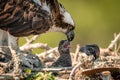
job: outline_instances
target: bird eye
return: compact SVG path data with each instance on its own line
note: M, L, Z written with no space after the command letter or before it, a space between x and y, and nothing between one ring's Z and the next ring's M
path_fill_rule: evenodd
M68 29L71 30L74 28L71 26L69 26Z
M65 26L68 27L70 25L66 23Z

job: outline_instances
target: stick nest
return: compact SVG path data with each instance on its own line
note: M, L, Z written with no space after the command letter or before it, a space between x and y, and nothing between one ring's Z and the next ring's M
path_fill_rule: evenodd
M34 64L30 64L32 65L32 68L29 68L24 65L25 64L21 65L21 63L15 64L16 63L15 60L17 56L12 52L10 51L8 46L5 47L1 46L0 49L0 80L3 79L7 79L11 80L16 79L24 79L28 77L31 73L42 72L50 72L57 73L56 78L56 80L61 80L65 79L74 80L90 80L88 79L95 80L105 80L103 79L119 80L120 78L120 55L119 53L120 49L120 45L119 41L120 37L120 34L116 35L114 40L112 41L108 47L109 48L102 49L101 47L100 52L100 57L94 62L91 61L89 57L85 58L82 58L81 55L82 55L79 51L80 47L81 46L77 45L76 50L73 54L71 51L70 55L71 53L72 65L74 66L68 67L62 67L54 68L56 67L50 68L48 68L51 64L57 60L59 56L58 48L57 47L53 48L49 47L47 44L39 43L32 43L40 36L35 36L32 38L31 39L27 37L25 38L27 42L27 43L20 47L21 51L23 51L24 56ZM45 50L45 52L43 52L40 54L32 54L32 50L36 48L40 48ZM18 72L16 73L12 72L15 71L17 68ZM25 71L28 70L28 72ZM21 70L18 70L19 69Z

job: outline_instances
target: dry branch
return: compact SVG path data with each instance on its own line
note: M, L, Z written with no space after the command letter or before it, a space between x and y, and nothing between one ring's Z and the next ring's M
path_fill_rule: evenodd
M7 73L5 74L0 74L0 80L20 80L23 79L19 76L14 76L14 74L12 73Z
M79 68L80 68L81 64L82 63L78 63L72 70L69 77L69 80L75 80L73 78L76 70Z
M77 44L75 52L75 55L73 61L73 65L75 65L77 63L79 54L80 45L78 44Z
M58 68L42 68L41 71L54 71L52 72L63 71L70 70L74 67L62 67Z
M8 63L0 62L0 66L8 66Z
M51 53L58 53L58 47L54 47L56 48L53 48L49 50L37 55L39 57L45 57Z
M20 69L20 60L15 50L14 51L10 45L9 49L10 48L13 59L14 65L14 69L13 67L14 71L12 72L18 72Z
M39 48L48 50L51 49L47 44L39 43L33 43L35 44L31 44L25 45L20 47L20 50L24 51L28 51L34 49Z
M111 51L116 43L117 43L120 38L120 32L115 38L113 41L111 41L110 45L108 47L109 50Z
M28 40L30 39L26 38L27 43L25 45L33 43L40 35L36 35L32 37L32 39Z
M0 80L14 80L13 74L11 73L7 74L9 73L5 74L0 74Z

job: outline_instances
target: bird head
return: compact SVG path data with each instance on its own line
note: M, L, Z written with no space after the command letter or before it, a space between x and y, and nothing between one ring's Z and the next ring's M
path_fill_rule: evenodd
M51 2L50 8L51 10L54 22L54 24L51 28L51 31L55 31L64 33L65 34L66 34L68 40L71 41L74 39L75 34L74 33L75 25L73 20L71 16L60 3L59 4L57 0L50 0Z
M61 40L58 47L58 50L60 53L61 54L69 53L70 46L70 42L67 40Z
M73 20L70 14L66 11L64 7L60 4L60 13L62 17L61 16L62 20L62 24L64 25L61 25L63 29L65 29L66 32L64 33L66 34L69 41L72 41L74 38L75 34L74 33L75 25Z
M93 55L95 59L99 57L100 51L99 47L97 46L99 45L93 44L91 45L86 45L80 48L80 52L82 52L89 56Z

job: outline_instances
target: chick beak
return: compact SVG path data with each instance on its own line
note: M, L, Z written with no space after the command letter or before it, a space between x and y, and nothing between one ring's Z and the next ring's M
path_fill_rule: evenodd
M72 41L73 40L75 35L73 30L70 31L66 33L66 34L68 41Z
M65 48L69 48L67 49L71 48L70 43L71 42L67 41L65 47Z

